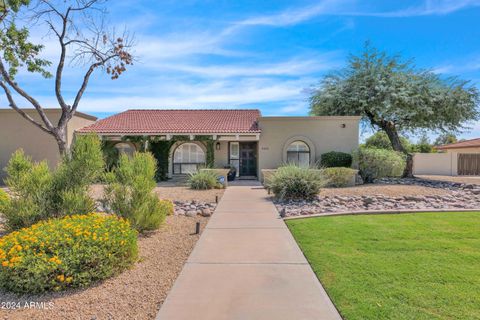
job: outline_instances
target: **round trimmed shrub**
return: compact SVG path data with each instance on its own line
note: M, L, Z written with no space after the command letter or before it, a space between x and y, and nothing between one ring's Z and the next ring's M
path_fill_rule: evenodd
M96 281L108 278L130 267L137 260L137 233L126 220L112 216L96 214L76 215L41 222L31 226L9 234L0 239L0 287L9 291L20 293L38 293L48 291L57 291L77 287L85 287Z
M357 170L349 168L341 167L333 167L331 168L327 168L323 169L323 173L328 182L327 181L327 186L330 187L340 188L349 186L352 180L356 177Z
M405 169L406 163L406 157L401 153L384 149L372 148L360 148L355 154L355 162L358 163L359 172L365 182L370 183L374 182L375 179L386 177L400 177Z
M189 184L191 189L200 190L204 190L216 188L220 188L220 184L218 181L218 177L214 172L208 171L200 171L198 172L190 175L188 182Z
M320 170L299 167L294 165L288 165L283 167L278 168L268 181L267 187L271 189L275 195L276 198L280 200L309 200L313 199L318 195L320 188L324 186L326 182Z
M321 155L321 166L324 167L345 167L350 168L352 165L352 155L348 153L332 151L331 152L325 153Z

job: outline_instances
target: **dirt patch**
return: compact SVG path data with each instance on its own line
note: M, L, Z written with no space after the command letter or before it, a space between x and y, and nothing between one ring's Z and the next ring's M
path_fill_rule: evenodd
M396 185L374 184L367 184L353 187L339 188L325 188L321 190L320 197L325 196L366 196L381 195L393 197L410 196L442 195L447 195L451 194L451 191L442 189L411 185Z
M175 201L197 201L201 202L214 203L217 196L219 201L224 192L224 189L198 190L193 190L187 187L183 186L157 186L154 191L158 194L159 198L164 199ZM90 191L93 198L97 199L101 199L103 195L103 185L92 185Z
M168 292L171 288L199 237L198 235L191 235L195 228L195 222L200 221L202 228L207 224L208 218L199 217L191 218L179 216L169 216L161 229L147 236L140 236L139 241L139 253L140 261L131 269L115 277L83 290L72 290L60 293L52 293L41 295L18 297L12 294L0 292L0 302L19 302L22 308L18 310L10 310L0 309L0 318L5 319L154 319ZM47 309L24 309L25 302L46 302Z

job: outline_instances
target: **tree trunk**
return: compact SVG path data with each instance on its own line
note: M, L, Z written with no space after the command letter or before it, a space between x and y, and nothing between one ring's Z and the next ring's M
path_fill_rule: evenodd
M388 136L394 150L406 154L406 166L402 176L405 178L409 178L413 177L413 156L410 154L408 152L402 144L399 136L394 124L391 122L386 122L381 126Z
M68 150L67 145L66 137L66 133L64 128L57 128L52 134L54 137L57 143L60 155L63 156L65 155Z

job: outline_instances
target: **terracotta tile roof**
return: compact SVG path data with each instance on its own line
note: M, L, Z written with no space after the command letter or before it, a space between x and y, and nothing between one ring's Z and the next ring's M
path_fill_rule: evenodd
M480 138L475 138L477 139L465 140L460 142L444 145L435 147L437 148L435 149L442 150L452 149L463 148L473 148L480 147Z
M257 124L257 120L261 115L259 110L253 109L225 109L221 110L207 109L200 110L129 110L98 121L93 124L78 130L78 132L86 133L91 132L109 134L157 134L180 133L196 133L200 134L205 133L211 134L218 133L259 133L260 131Z

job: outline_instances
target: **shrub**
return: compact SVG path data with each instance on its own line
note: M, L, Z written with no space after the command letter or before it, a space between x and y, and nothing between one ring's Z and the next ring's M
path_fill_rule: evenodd
M30 227L9 234L0 239L0 287L18 293L36 293L53 290L57 291L77 287L85 287L95 281L105 279L122 271L130 266L137 260L137 235L127 221L116 217L96 214L88 215L75 215L59 219L54 219L38 223Z
M45 161L36 163L20 149L13 154L6 168L7 176L5 181L13 195L12 200L4 210L7 229L14 230L29 226L43 219L74 214L85 214L95 210L95 202L89 195L89 187L102 175L104 164L99 139L96 135L78 136L70 152L64 156L58 168L52 173Z
M51 199L52 175L45 161L38 163L33 162L30 157L25 156L24 152L20 149L13 154L5 170L7 173L6 184L13 196L9 202L3 209L3 213L6 220L5 226L9 230L15 230L20 228L29 226L43 219L48 218L51 205Z
M404 155L398 152L383 149L369 148L360 148L355 154L355 162L358 163L359 172L365 182L371 183L376 179L386 177L397 177L401 176L406 164L406 160Z
M164 220L167 213L165 209L158 197L153 191L156 185L155 178L156 162L153 156L149 153L135 153L132 158L126 155L121 155L118 165L112 172L107 174L107 185L105 189L105 196L104 201L109 211L129 220L134 228L141 232L158 228Z
M169 215L173 215L174 213L174 205L172 201L168 200L160 200L160 206L167 216Z
M345 167L350 168L352 164L352 157L350 154L341 152L332 151L321 155L321 166L324 167Z
M218 177L214 172L210 171L200 171L198 172L190 175L189 179L188 181L191 189L202 190L210 189L215 188L220 188L222 187L218 181Z
M332 167L323 169L323 173L327 181L327 186L332 187L345 187L349 185L358 171L350 168L340 167Z
M56 217L74 214L85 214L95 210L95 203L89 194L89 189L90 185L98 181L104 171L105 164L100 139L95 135L83 135L77 137L69 153L64 156L60 165L53 175L52 206L51 210Z
M277 199L284 200L307 200L314 199L317 195L321 187L325 185L325 180L320 170L316 170L305 168L301 168L294 165L288 165L279 168L271 177L268 182L267 187L271 189L275 195Z
M10 205L10 198L6 192L2 189L0 189L0 213L3 213L6 208Z

